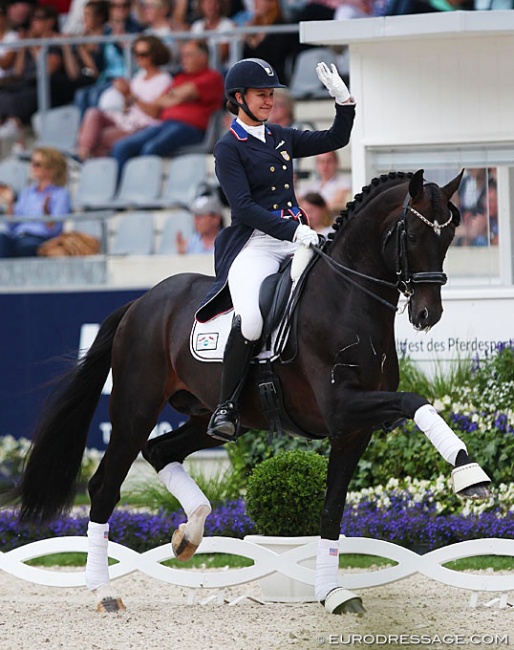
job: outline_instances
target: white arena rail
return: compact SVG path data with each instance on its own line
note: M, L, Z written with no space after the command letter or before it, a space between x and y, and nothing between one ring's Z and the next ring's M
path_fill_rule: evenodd
M317 545L316 541L279 554L245 540L216 536L203 539L197 553L222 553L239 555L253 560L254 564L249 567L219 571L193 571L162 566L161 562L173 558L170 543L141 553L114 542L109 542L109 556L119 562L108 569L112 580L137 571L177 586L193 588L225 588L254 581L274 573L278 573L310 585L314 585L314 570L300 565L302 561L316 556ZM514 540L489 538L461 542L420 555L412 551L385 541L360 537L351 538L341 537L340 544L342 554L372 555L396 561L396 565L377 570L346 574L343 578L343 587L350 589L370 588L399 580L418 573L447 585L475 592L497 592L505 594L514 590L514 574L505 575L464 573L446 568L441 565L453 560L483 555L514 556ZM58 587L85 587L85 572L44 569L24 564L28 560L57 553L87 552L87 538L78 536L52 538L33 542L13 550L0 553L0 570L27 581L43 585Z

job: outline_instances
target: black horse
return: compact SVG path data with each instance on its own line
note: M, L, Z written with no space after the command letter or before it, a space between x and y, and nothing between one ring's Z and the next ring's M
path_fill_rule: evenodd
M447 281L441 267L459 221L459 212L450 200L459 185L463 172L444 187L423 181L423 169L413 174L394 172L371 181L338 218L326 246L318 254L306 278L297 309L297 331L294 360L286 365L273 364L281 383L285 408L292 422L312 438L331 438L326 495L320 529L321 539L338 540L348 484L374 430L393 427L400 420L413 417L417 409L429 402L418 394L397 392L399 372L394 333L395 310L401 292L408 298L409 319L417 330L428 330L441 319L441 286ZM196 310L213 279L195 273L169 277L135 301L118 309L105 320L88 354L70 372L39 424L18 490L22 519L40 521L54 518L70 506L92 415L111 366L113 374L110 414L113 429L106 452L88 487L91 500L90 520L96 525L104 525L120 498L120 487L140 451L158 472L172 462L180 463L193 452L221 445L206 433L209 417L218 403L220 363L202 363L191 356L189 338ZM254 382L257 370L252 368L241 397L242 432L268 427ZM207 509L179 528L173 539L174 552L181 560L190 558L202 538ZM106 546L90 563L91 545L85 574L97 572L99 563L105 584L95 592L104 610L123 609L123 603L109 590ZM190 419L175 431L146 442L162 410L167 403ZM361 610L359 597L336 588L329 611ZM486 489L472 485L468 497L485 496ZM470 463L465 453L458 463Z

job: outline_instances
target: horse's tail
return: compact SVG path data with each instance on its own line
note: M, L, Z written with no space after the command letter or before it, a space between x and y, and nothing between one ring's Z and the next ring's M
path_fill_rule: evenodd
M49 398L36 426L30 451L20 481L11 496L21 502L20 521L44 522L54 519L71 508L76 492L76 482L86 444L89 427L110 369L113 340L121 319L132 303L128 303L109 315L103 323L89 351L77 364L60 379L58 388Z

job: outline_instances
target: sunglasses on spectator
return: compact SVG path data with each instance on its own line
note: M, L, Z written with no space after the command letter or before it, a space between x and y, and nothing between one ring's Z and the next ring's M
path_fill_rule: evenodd
M150 56L150 52L148 50L142 51L138 50L134 50L134 56L136 57L145 58Z
M42 161L38 160L31 160L31 165L34 167L39 168L43 166L43 165Z
M48 17L44 15L40 14L36 14L32 16L32 20L46 20Z

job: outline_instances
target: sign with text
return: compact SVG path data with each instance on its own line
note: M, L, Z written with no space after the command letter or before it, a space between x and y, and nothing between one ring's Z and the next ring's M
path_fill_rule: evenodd
M143 291L96 291L61 293L18 293L0 294L0 312L2 316L0 328L0 414L0 435L10 434L16 437L31 437L32 428L52 387L50 383L56 379L85 353L93 341L102 321L118 307L142 295ZM108 412L108 405L111 386L110 376L104 387L88 436L88 447L104 449L109 439L111 428ZM153 436L177 428L186 418L167 407L163 412Z
M498 346L514 342L514 297L496 298L454 298L446 296L443 300L444 311L440 322L427 332L417 332L408 321L407 311L398 315L396 321L396 345L399 356L407 356L427 369L444 365L453 361L486 357L494 353Z

